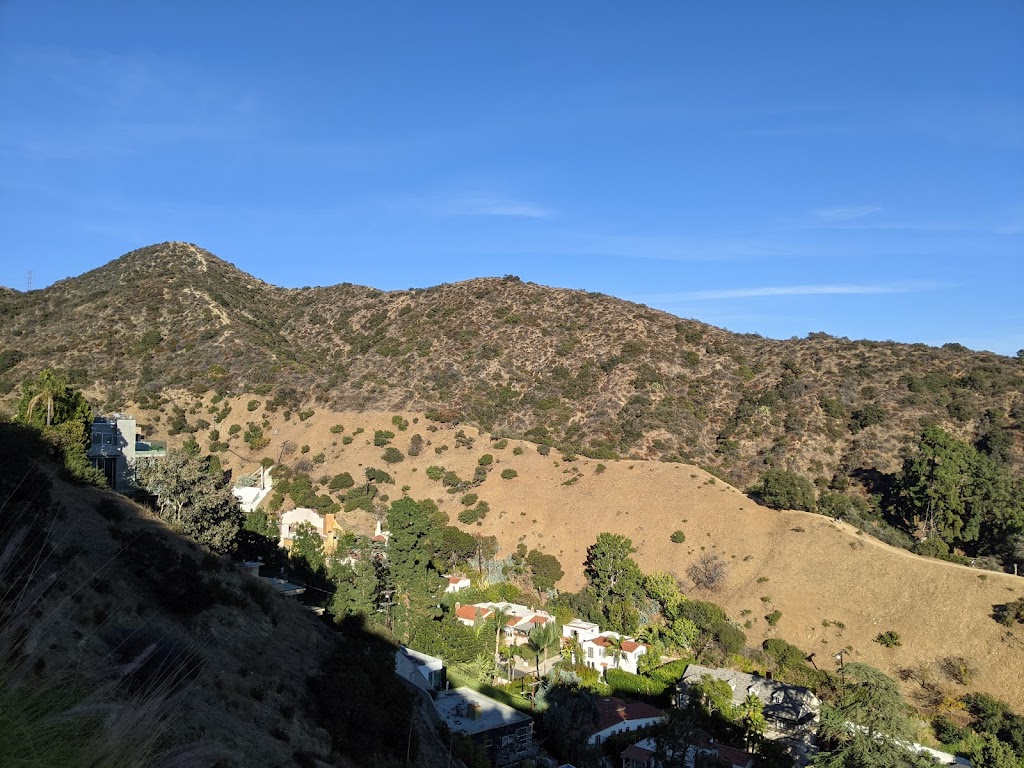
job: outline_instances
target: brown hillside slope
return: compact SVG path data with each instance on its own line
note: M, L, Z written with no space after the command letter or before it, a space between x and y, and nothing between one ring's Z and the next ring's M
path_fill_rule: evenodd
M898 469L901 452L925 422L936 422L959 437L973 439L987 408L1009 415L1012 460L1021 466L1024 368L1017 360L952 345L942 347L839 339L820 334L784 341L733 333L608 296L529 284L510 276L387 293L350 284L289 290L270 286L191 244L165 243L133 251L103 267L34 292L0 292L0 381L0 391L9 391L44 366L70 370L76 383L94 390L107 411L123 408L128 400L156 409L167 391L258 393L293 409L309 405L340 410L432 409L491 431L585 450L591 454L680 459L715 468L741 486L752 482L767 465L783 466L814 478L858 476L857 469L888 471Z
M402 718L403 689L391 674L390 646L355 631L346 636L333 632L298 603L278 596L266 585L172 531L143 508L112 492L67 483L32 432L0 422L0 597L0 717L5 733L0 738L0 764L69 765L139 766L143 765L234 766L365 765L391 748L380 744L394 722L403 758L410 732ZM429 722L417 716L416 765L440 766L452 764ZM383 667L383 676L360 684L359 676L327 673L337 655L362 658L362 670ZM343 740L324 729L350 725L347 707L363 709L359 727L366 736Z
M1024 631L1005 629L991 618L992 607L1024 595L1024 578L961 567L892 548L820 515L766 509L702 470L689 465L634 460L602 461L607 469L597 474L597 460L582 458L566 463L558 451L541 457L535 444L512 440L502 449L487 435L468 427L444 426L429 433L429 422L414 413L403 414L411 423L405 432L393 428L390 413L340 413L320 411L306 421L274 419L274 444L254 453L241 446L237 456L225 455L234 466L252 470L262 455L275 455L284 441L310 445L309 457L324 452L324 463L312 469L313 477L347 471L359 479L365 467L385 468L396 481L381 490L398 499L405 484L414 498L434 498L454 522L462 507L458 497L425 476L426 467L437 464L470 478L481 454L495 457L486 481L472 490L492 508L482 523L464 529L498 537L504 558L521 542L557 556L567 574L558 586L573 590L582 585L585 551L601 531L625 534L637 545L636 558L645 571L668 570L680 577L688 595L723 603L733 619L753 622L747 632L751 645L776 635L815 655L819 666L832 669L834 653L852 646L846 660L865 661L895 675L900 669L950 656L968 656L980 669L975 685L1024 709ZM687 566L704 551L719 554L730 566L725 588L714 594L698 593L686 579ZM390 429L397 434L392 443L404 452L415 433L428 440L422 454L388 466L372 441L375 429ZM889 650L872 639L888 629L900 633L903 647ZM345 525L365 533L373 525L369 516L355 513L345 516ZM776 608L783 613L778 625L771 629L763 617ZM670 534L680 528L687 536L684 544L671 543ZM456 447L457 431L474 440L470 447ZM515 469L519 476L507 481L500 477L503 469ZM347 447L340 439L363 429ZM334 424L344 425L344 433L330 433Z

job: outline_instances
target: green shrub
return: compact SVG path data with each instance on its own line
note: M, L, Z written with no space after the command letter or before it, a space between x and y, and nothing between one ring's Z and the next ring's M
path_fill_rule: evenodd
M874 639L874 641L888 648L893 648L900 647L902 643L900 635L894 631L890 630L878 634Z
M383 454L381 459L390 464L397 463L403 461L405 457L401 451L392 446L387 448Z
M472 505L476 503L478 499L478 495L474 493L470 493L465 495L460 499L460 503L467 507Z
M344 431L344 427L340 424L336 424L331 426L329 431L333 434L339 434Z
M394 481L390 474L382 470L371 467L368 467L363 471L369 483L376 483L394 484Z
M813 484L806 478L795 473L779 469L769 469L762 475L759 483L748 490L750 494L758 498L761 503L773 509L791 509L809 511L815 511L815 490Z
M301 454L305 454L309 453L311 449L309 445L302 445L300 449Z
M476 522L479 518L479 512L474 508L464 510L458 514L458 520L462 523L468 525Z
M349 472L344 472L334 476L331 480L328 487L332 491L337 491L351 488L354 484L354 480Z
M301 422L307 420L313 416L315 412L313 409L309 409L299 412L299 418Z
M598 463L595 468L595 474L602 474L606 471L607 467L602 463Z
M682 543L686 541L685 533L681 530L676 530L671 534L670 538L673 543Z
M520 446L515 446L512 451L514 455L518 456L523 455L524 451L524 449Z
M516 470L510 468L506 468L501 473L501 477L504 479L509 480L519 476Z
M426 470L426 474L429 479L435 481L441 480L445 472L443 467L435 465L430 465Z
M247 402L247 411L252 412L258 409L261 404L262 403L258 400L253 399Z
M346 435L342 437L342 445L349 445L353 443L354 439L351 435Z
M490 465L493 463L494 459L493 455L489 454L483 454L478 460L478 465L481 467L485 467Z
M392 424L400 431L404 431L409 427L409 422L405 419L399 415L394 415L391 419Z
M388 430L376 430L374 434L374 438L373 442L376 447L384 447L395 437L395 433Z
M765 616L765 619L769 625L773 627L777 625L782 616L782 612L776 608L775 610Z

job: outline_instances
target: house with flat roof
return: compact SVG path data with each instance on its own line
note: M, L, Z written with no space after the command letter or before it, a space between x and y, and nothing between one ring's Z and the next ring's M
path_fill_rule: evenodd
M506 768L517 765L535 754L536 748L533 737L533 721L530 716L467 687L462 687L440 693L434 702L437 713L451 732L464 734L484 749L494 768Z
M95 468L103 472L111 488L120 493L130 493L138 489L135 483L135 469L139 461L164 458L167 454L166 442L147 440L137 430L136 420L131 416L123 414L114 414L110 416L96 416L90 426L90 443L86 454Z

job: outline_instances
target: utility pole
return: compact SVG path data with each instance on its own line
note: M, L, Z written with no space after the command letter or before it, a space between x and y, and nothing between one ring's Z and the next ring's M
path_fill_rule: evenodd
M32 282L33 274L32 270L26 270L26 292L30 292L32 289Z
M845 690L845 671L844 656L843 651L839 651L835 656L836 660L839 662L841 679L841 685Z

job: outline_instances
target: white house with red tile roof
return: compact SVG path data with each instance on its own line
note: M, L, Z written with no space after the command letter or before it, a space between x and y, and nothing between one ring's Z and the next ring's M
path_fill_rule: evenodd
M647 652L647 646L631 638L610 631L606 631L581 642L585 666L599 670L603 674L607 669L615 668L632 673L638 674L638 658ZM621 638L621 648L615 648L615 641Z
M530 631L535 627L555 622L555 618L549 613L539 610L534 610L523 605L504 602L491 603L491 602L476 604L472 606L456 606L456 618L468 626L474 626L477 620L486 621L495 611L500 610L509 615L504 632L508 643L515 645L521 645L527 642ZM468 609L473 608L486 612L486 615L474 614Z
M665 716L663 711L651 705L641 702L626 701L615 697L604 697L595 701L599 721L588 737L588 745L600 745L612 735L647 728L664 720Z
M455 611L455 616L456 620L465 625L470 627L474 627L486 621L493 615L494 611L481 605L462 605L456 602Z
M468 588L472 585L470 581L465 575L444 575L443 577L446 581L445 593L455 593Z

